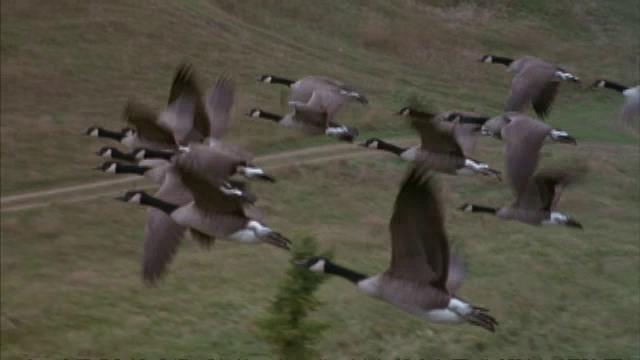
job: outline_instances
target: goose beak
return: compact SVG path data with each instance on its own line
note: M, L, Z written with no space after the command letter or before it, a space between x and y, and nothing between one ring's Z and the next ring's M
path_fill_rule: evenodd
M121 195L116 197L113 199L125 202L127 202L127 201L125 197L125 195Z

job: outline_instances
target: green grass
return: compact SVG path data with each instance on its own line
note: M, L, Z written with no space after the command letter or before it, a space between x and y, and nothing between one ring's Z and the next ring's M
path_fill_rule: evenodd
M238 97L230 139L261 154L332 143L325 137L309 138L242 114L252 106L280 113L281 87L256 83L257 76L269 73L295 78L309 74L331 75L369 94L369 106L349 106L337 121L360 128L364 137L411 137L405 121L391 115L414 96L437 110L458 109L500 114L511 76L500 67L475 62L483 53L516 56L528 54L549 58L574 72L588 84L599 76L630 84L638 83L637 58L640 11L633 1L418 1L230 1L39 1L1 2L0 144L2 196L106 178L87 169L103 161L91 153L107 142L79 135L90 124L119 129L123 102L132 95L161 109L176 65L184 59L193 62L207 90L220 74L228 71L238 81ZM487 358L526 357L637 358L640 310L639 269L640 178L638 140L614 120L621 101L615 93L562 84L549 122L579 138L580 146L545 146L542 165L580 157L592 166L586 181L564 192L560 207L587 226L584 232L561 228L539 228L454 211L464 201L497 206L511 200L507 186L484 178L440 176L450 238L462 242L471 264L461 295L470 302L490 308L501 324L495 335L474 327L431 325L367 297L341 279L329 279L317 293L325 303L316 316L331 326L318 347L324 358ZM208 253L186 240L163 286L152 290L141 285L139 273L145 211L106 199L3 214L1 221L2 358L30 357L272 358L267 345L258 339L255 321L264 313L286 268L287 254L269 246L245 246L220 242ZM388 218L406 164L384 154L380 156L276 170L277 185L255 185L269 225L293 237L313 235L323 249L333 249L337 261L371 274L385 269L389 259ZM476 157L502 169L501 143L482 138Z

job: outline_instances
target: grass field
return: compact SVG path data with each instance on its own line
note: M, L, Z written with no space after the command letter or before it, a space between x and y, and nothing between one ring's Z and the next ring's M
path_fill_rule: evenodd
M237 78L239 92L230 139L262 154L331 143L331 139L306 137L242 115L251 107L282 113L280 88L254 81L265 72L295 78L309 74L330 75L368 93L370 105L348 107L338 121L361 128L363 136L410 137L405 121L390 115L414 97L440 111L453 108L499 114L511 79L501 66L476 63L484 53L511 56L530 54L554 60L589 82L600 76L632 85L638 82L640 11L634 1L443 1L259 1L61 1L1 2L1 196L107 179L87 169L102 161L91 153L107 143L79 135L90 124L120 129L122 104L130 95L162 108L175 66L184 59L193 62L207 88L224 71ZM640 247L640 174L637 136L619 126L614 118L621 101L615 93L562 84L549 122L579 138L580 146L549 145L544 148L542 165L583 158L592 167L587 179L564 193L560 208L585 224L584 232L561 228L540 228L454 211L463 201L496 206L508 202L511 195L507 185L479 177L440 177L449 236L462 244L471 266L460 295L473 303L488 307L501 324L495 335L470 326L444 326L425 323L363 295L341 279L329 279L316 294L326 304L314 315L331 325L318 347L325 359L360 358L640 358ZM268 246L243 246L220 242L208 253L185 241L163 286L149 290L141 283L139 273L145 211L104 198L1 215L1 358L34 357L271 358L268 347L257 338L256 319L263 314L286 267L287 254ZM387 268L390 247L387 225L396 191L407 165L384 154L370 157L277 169L278 184L255 186L268 224L293 238L313 234L322 248L333 248L337 261L371 274ZM501 142L482 138L476 157L503 170Z

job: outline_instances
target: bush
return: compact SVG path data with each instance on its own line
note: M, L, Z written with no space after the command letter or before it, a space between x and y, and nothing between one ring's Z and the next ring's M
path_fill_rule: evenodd
M320 338L327 325L316 320L307 319L307 315L322 303L313 296L314 291L326 280L327 276L323 274L314 273L303 267L296 265L295 261L311 256L316 255L317 246L315 240L310 237L306 237L297 242L289 262L290 264L285 276L280 284L276 298L271 302L267 315L258 321L261 337L270 344L272 350L278 358L301 360L319 357L314 345ZM329 258L329 254L321 254Z

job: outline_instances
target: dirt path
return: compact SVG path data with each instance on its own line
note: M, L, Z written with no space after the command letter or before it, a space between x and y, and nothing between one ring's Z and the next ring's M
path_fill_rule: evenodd
M117 185L129 184L136 181L144 181L144 177L136 176L128 176L115 179L94 182L72 186L59 187L50 189L9 196L0 198L1 207L0 212L5 213L43 207L58 203L72 203L86 201L100 197L119 194L123 189L113 187ZM333 144L287 151L256 157L254 162L266 169L274 169L282 167L341 160L356 157L369 156L383 153L378 151L364 149L351 144ZM398 144L417 141L410 138L389 139ZM98 193L94 192L90 194L76 195L88 190L94 190L98 188L104 189ZM54 199L59 195L66 195L64 199ZM146 182L144 187L149 187Z

